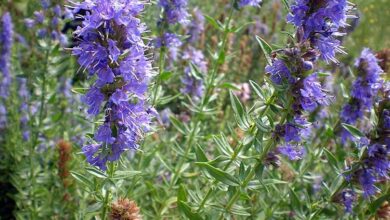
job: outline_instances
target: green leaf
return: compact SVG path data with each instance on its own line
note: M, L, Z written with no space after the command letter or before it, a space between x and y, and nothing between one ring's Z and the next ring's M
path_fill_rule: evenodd
M351 134L356 138L359 139L362 137L366 137L365 136L360 130L353 126L345 123L342 123L343 128L344 128Z
M196 145L198 146L195 149L195 150L197 161L203 162L207 162L208 160L205 153L200 145Z
M94 184L86 177L83 175L73 171L70 172L73 177L78 181L85 185L91 189L93 189Z
M260 119L256 120L256 124L258 129L263 132L267 133L268 132L272 129L271 127L263 123L265 122L261 121L263 120L259 118Z
M173 73L170 71L164 71L164 72L160 74L160 80L165 81L166 81L172 77Z
M251 80L249 81L251 86L257 95L264 101L266 99L264 94L260 86L255 82Z
M139 171L115 171L113 178L114 179L120 179L133 178L133 177L141 174L143 172Z
M371 214L375 214L377 211L382 205L385 201L389 201L390 199L390 194L388 193L380 197L374 201L369 205L369 210Z
M187 201L187 195L185 187L182 183L179 187L177 199L177 201L185 201L183 202Z
M88 167L87 166L86 171L89 173L95 176L96 177L103 179L107 178L107 175L103 172L97 169L97 168L92 167Z
M221 153L223 153L227 156L231 156L231 155L233 152L233 150L229 144L226 137L222 132L219 136L215 136L214 134L213 139L216 144L217 144L218 148L219 149Z
M290 8L288 0L282 0L283 4L288 11L290 10Z
M207 21L208 22L215 28L219 30L223 30L224 28L222 24L218 21L212 17L211 17L207 15L205 15L205 18Z
M228 89L234 90L236 91L240 91L240 88L239 88L235 85L232 83L226 82L218 86L219 88Z
M178 205L179 209L180 210L191 220L202 220L202 217L197 213L192 212L191 208L186 202L182 201L178 201Z
M186 131L186 129L182 122L178 121L175 117L171 116L169 117L171 122L173 125L180 133L184 134L188 133Z
M329 149L324 148L324 151L328 159L329 164L335 169L338 170L338 165L337 160L333 153L328 150Z
M268 64L271 65L272 65L271 52L272 54L273 49L271 47L265 40L258 36L256 36L256 39L260 46L266 58Z
M70 90L74 93L79 94L84 94L90 89L86 88L73 88Z
M230 98L233 110L235 114L237 122L241 129L246 130L248 130L250 126L248 121L248 117L246 112L243 106L237 96L231 91L230 92Z
M206 171L217 180L228 185L233 186L237 186L239 185L239 181L233 176L226 172L218 168L212 166L208 163L202 162L197 162L194 164L201 166L199 167L205 168Z
M292 207L296 210L300 210L301 204L301 202L298 196L295 192L294 190L290 189L290 200Z
M190 72L193 77L198 80L202 80L203 76L203 74L199 68L194 64L191 61L190 63L190 67L191 71Z

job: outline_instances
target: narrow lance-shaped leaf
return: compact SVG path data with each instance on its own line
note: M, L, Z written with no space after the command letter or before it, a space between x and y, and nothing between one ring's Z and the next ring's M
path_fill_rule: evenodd
M265 40L258 36L256 36L256 39L260 46L266 58L268 64L271 65L272 65L272 63L271 54L273 50L272 48Z
M198 165L203 168L212 176L217 180L228 185L233 186L237 186L239 185L239 181L233 176L226 172L218 168L214 167L207 163L201 162L197 162L194 164Z
M360 130L353 126L348 124L342 123L343 128L345 129L352 135L356 138L358 138L358 139L362 137L366 137L365 136Z

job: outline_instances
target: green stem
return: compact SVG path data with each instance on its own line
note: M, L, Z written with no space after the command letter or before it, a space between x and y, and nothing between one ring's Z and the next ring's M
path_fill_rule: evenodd
M228 18L224 28L224 32L222 41L222 45L219 50L217 60L214 61L213 66L210 77L210 80L208 81L206 91L203 97L201 104L202 108L201 109L206 105L207 100L212 92L214 87L214 82L216 78L216 75L221 64L219 59L220 59L222 55L225 51L227 43L228 35L230 31L229 27L235 10L232 6L230 9Z
M223 171L225 171L229 168L232 163L237 157L239 153L240 153L244 146L245 145L241 142L239 146L240 147L235 148L235 149L232 156L227 164L224 166ZM274 100L276 96L276 93L274 93L266 103L267 105L265 109L260 113L260 118L264 116L268 111L270 108L270 104L273 103ZM205 196L197 210L198 213L202 208L203 208L212 192L212 189L210 188L209 187L208 191ZM214 180L212 184L213 186L219 182L215 180Z
M35 157L35 149L38 144L38 139L40 130L42 126L43 120L46 92L46 79L47 81L46 75L48 71L49 56L50 54L51 46L51 42L49 39L48 47L46 50L45 57L45 61L43 70L41 73L42 80L41 87L40 105L39 109L38 124L34 130L33 138L31 143L32 143L30 150L30 156L29 154L30 164L30 177L31 181L30 198L32 202L32 207L33 213L31 213L32 215L32 219L35 219L36 216L37 206L36 202L34 198L34 193L33 193L35 186L35 167L34 163Z
M254 167L251 170L251 171L245 179L241 185L241 188L245 188L247 186L254 176L256 172L256 168L261 165L271 149L272 149L276 146L278 142L271 138L261 154L260 155L258 160ZM225 208L225 210L229 212L232 207L236 201L239 197L241 192L241 190L237 190L235 193L228 202ZM285 113L282 117L279 123L282 124L285 122L288 113ZM220 219L224 219L224 215L222 212L219 218Z
M110 195L111 193L110 189L107 189L103 203L102 220L106 220L107 217L107 213L110 202L111 203L110 199ZM114 162L110 162L112 163L109 163L108 176L106 180L108 179L112 179L113 175L115 171L115 166ZM104 188L104 185L103 186Z
M158 69L157 81L154 90L153 98L152 102L152 106L154 106L156 105L158 89L160 84L161 84L161 75L164 70L165 62L165 47L161 47L159 58L159 64L158 62L159 71Z
M185 161L187 158L190 151L192 147L192 144L194 140L195 133L198 127L198 124L200 123L196 123L194 127L191 131L188 141L186 145L187 147L184 154L184 158L183 156L179 161L177 168L174 173L174 175L171 182L170 189L174 186L179 177L179 174Z
M199 118L203 113L204 108L206 105L207 101L206 101L209 95L212 91L213 90L213 86L216 76L216 74L221 64L218 59L214 61L212 71L210 77L210 79L206 86L206 91L202 98L200 109L200 111L196 114L195 119L195 125L190 134L188 139L184 157L180 160L176 170L174 174L174 177L170 187L171 189L176 182L179 176L179 173L184 163L187 158L189 153L192 148L192 145L194 141L194 136L199 124L198 122ZM222 42L222 46L219 49L218 53L218 57L219 57L224 53L226 46L227 42L227 38L230 30L229 28L232 18L234 10L233 7L232 7L229 13L229 16L227 21L225 25L224 33Z

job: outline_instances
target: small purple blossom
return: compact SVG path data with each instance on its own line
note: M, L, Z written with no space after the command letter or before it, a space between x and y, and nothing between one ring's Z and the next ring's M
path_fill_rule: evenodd
M306 139L309 137L310 133L310 128L311 124L306 121L307 120L302 117L298 116L296 116L292 122L289 122L281 126L279 124L276 133L279 136L284 138L285 142L299 142L303 140L301 139Z
M205 19L200 9L196 8L195 8L193 12L193 18L191 22L186 26L187 31L187 35L189 36L187 40L190 43L196 43L200 38L205 29Z
M287 157L291 160L294 161L302 159L306 152L304 148L302 146L289 144L286 144L279 147L278 148L278 152Z
M273 65L267 65L265 69L267 73L271 74L271 79L274 83L278 85L282 85L284 83L289 83L291 84L295 82L295 80L291 75L291 73L289 69L283 61L279 59L275 59L272 64Z
M357 198L356 193L352 190L344 190L341 194L341 201L343 204L345 208L345 212L350 213L352 213L353 204Z
M383 114L383 127L386 129L390 129L390 110L386 109L385 109L382 114Z
M194 100L198 100L203 96L204 88L202 76L196 75L199 74L196 70L193 70L193 69L190 65L186 67L184 71L185 73L181 80L184 86L181 90L182 93L191 95L194 99ZM194 48L190 47L184 52L183 59L188 61L192 63L200 72L200 74L206 74L207 72L207 62L201 50L197 50Z
M172 33L164 33L162 37L159 37L155 39L155 47L158 48L165 47L169 48L174 47L179 47L183 44L182 43L180 39L176 34Z
M323 90L320 83L317 78L317 74L313 74L303 80L303 88L300 89L300 93L301 97L300 100L302 108L306 111L313 111L320 105L329 105L330 98L329 97Z
M378 188L375 185L376 181L376 177L373 175L372 171L367 169L362 169L364 170L360 170L359 177L359 182L363 189L364 193L363 192L364 197L368 198L369 197L376 194L378 192Z
M187 23L189 15L187 11L187 7L188 3L187 0L159 0L158 6L159 5L164 11L164 19L170 24L180 23L183 24Z
M241 8L247 6L251 6L255 7L259 6L262 1L263 0L239 0L238 3L239 7Z

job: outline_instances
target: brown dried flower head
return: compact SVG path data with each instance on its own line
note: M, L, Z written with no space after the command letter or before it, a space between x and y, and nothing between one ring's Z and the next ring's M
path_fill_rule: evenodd
M386 220L390 219L390 206L389 202L385 201L387 202L384 202L377 212L377 217L380 219L388 219Z
M139 209L137 205L134 201L130 201L129 199L125 198L119 198L116 202L112 203L111 208L110 216L109 216L111 220L141 220L142 218L139 212Z

